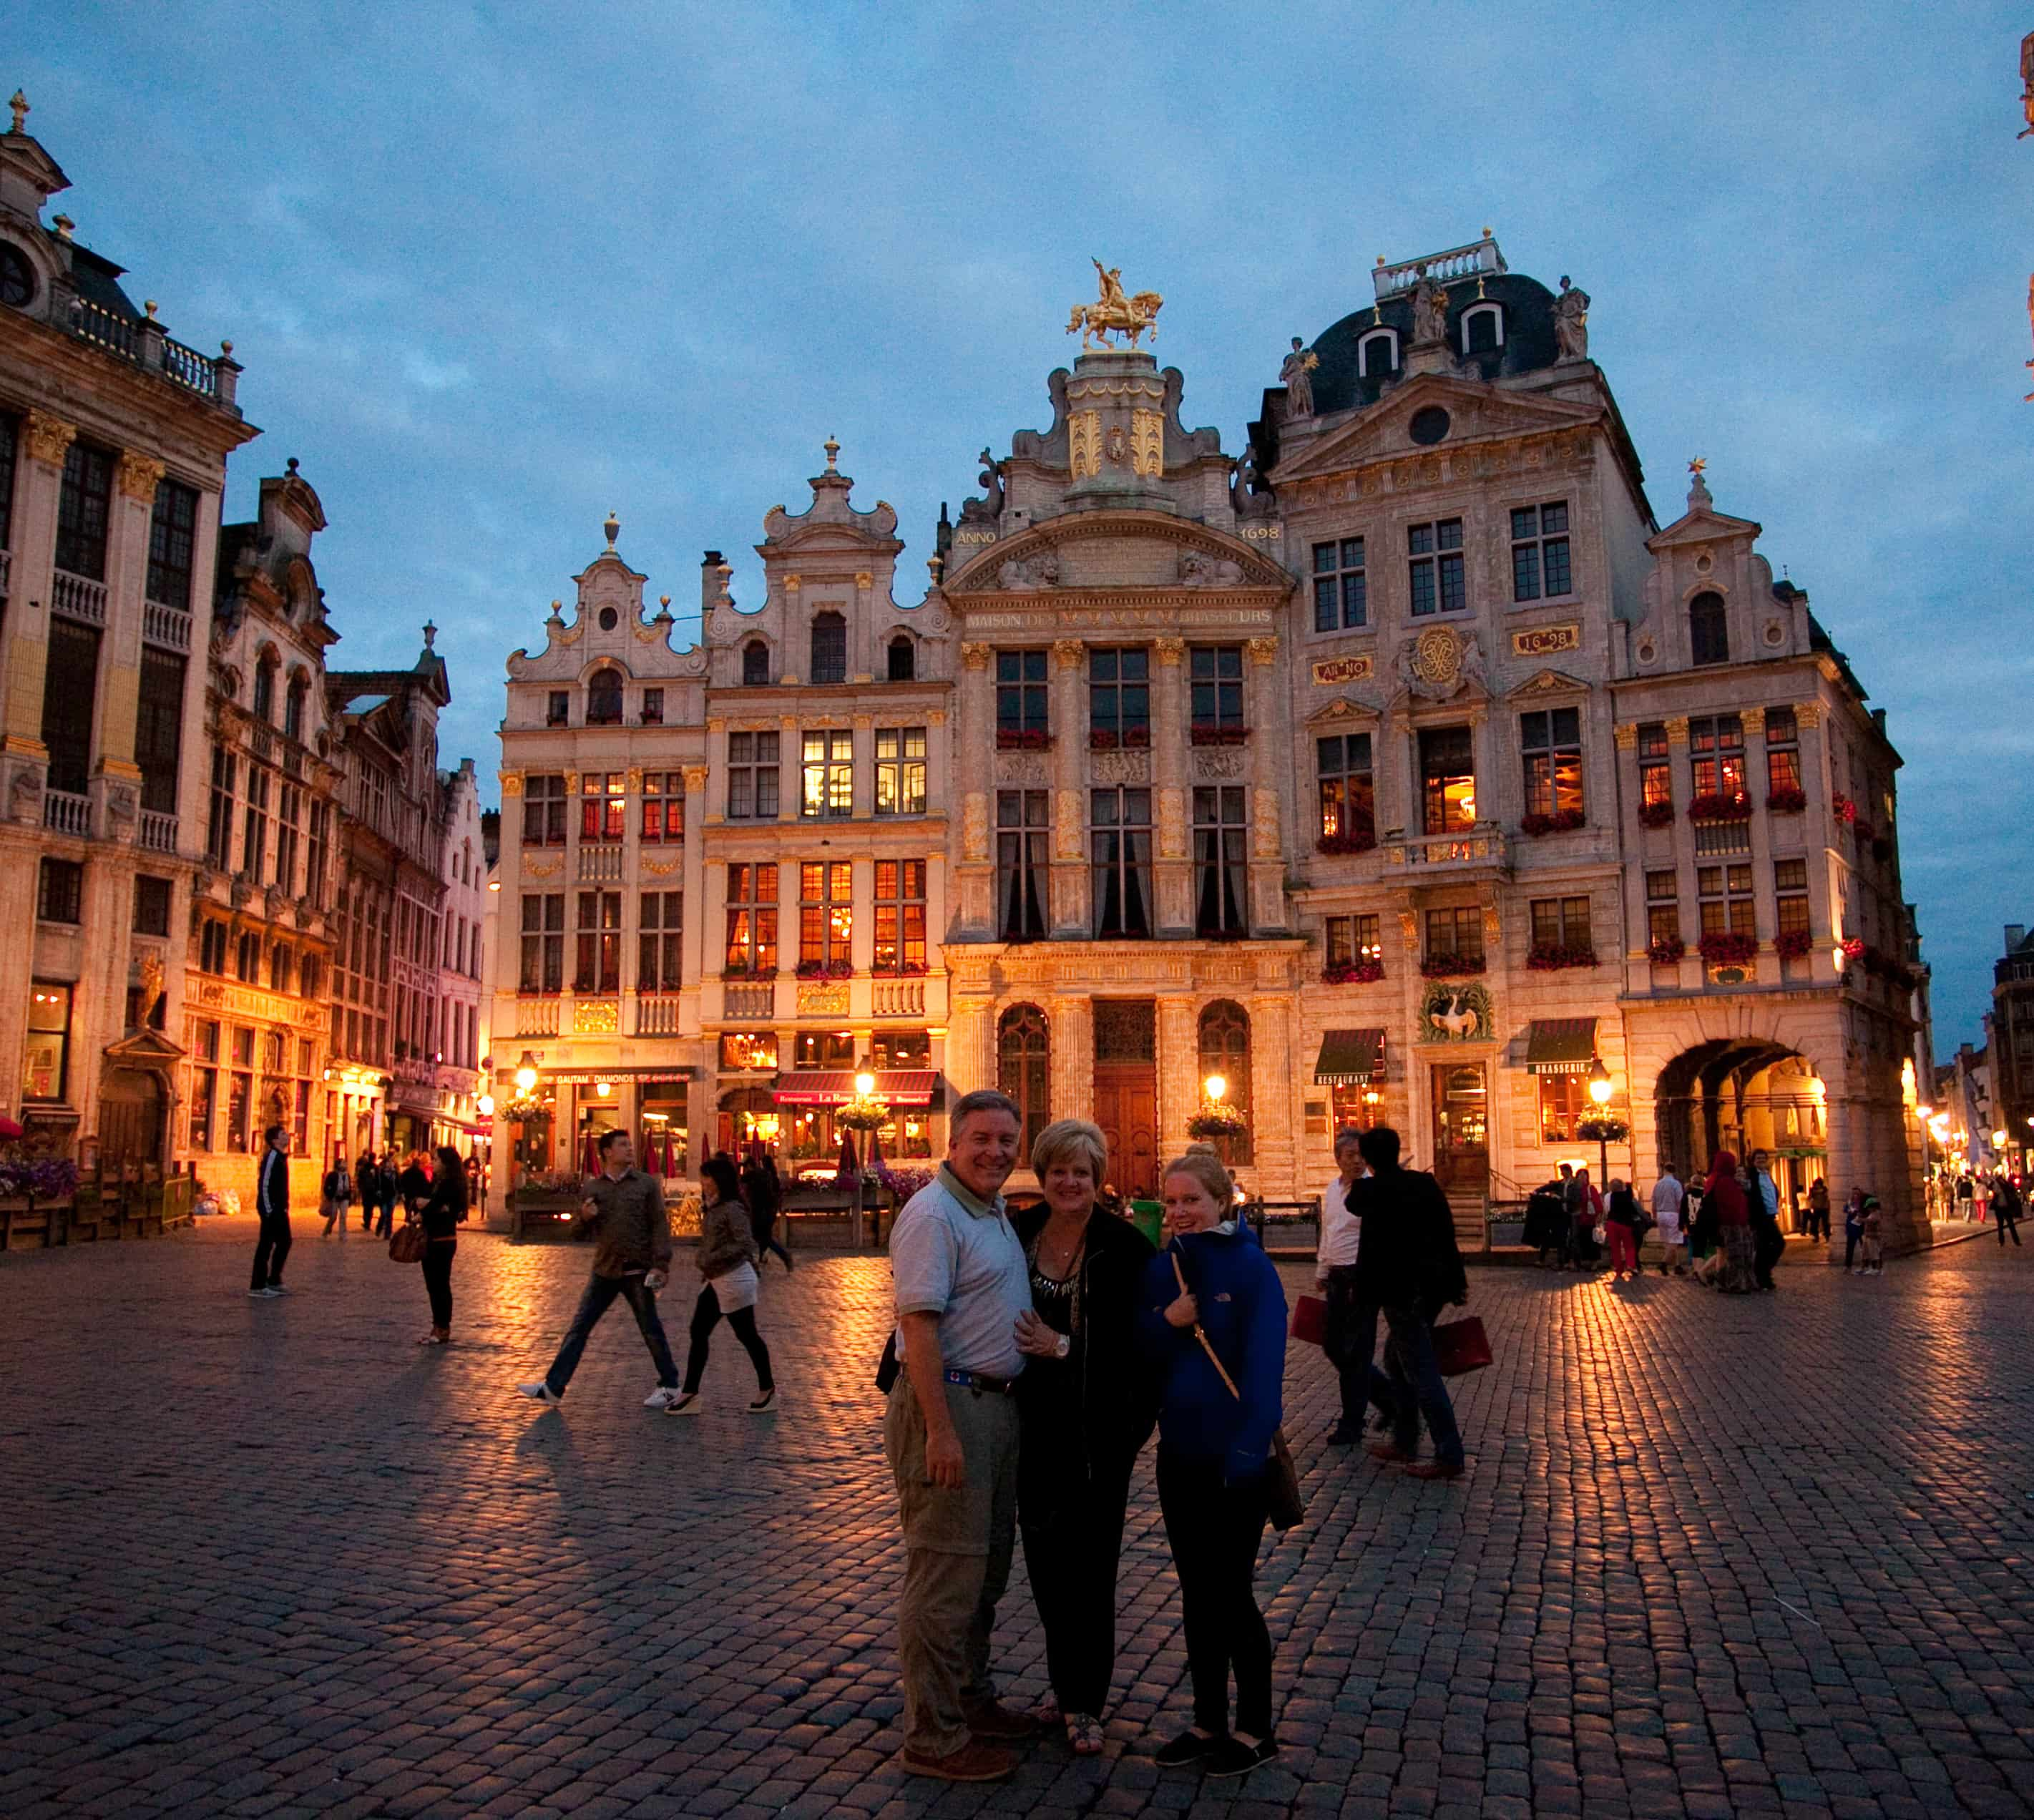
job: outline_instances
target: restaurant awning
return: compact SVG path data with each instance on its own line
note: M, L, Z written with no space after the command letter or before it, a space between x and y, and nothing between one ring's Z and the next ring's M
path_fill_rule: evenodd
M1526 1066L1529 1071L1546 1074L1587 1074L1596 1056L1596 1019L1593 1016L1533 1021L1529 1026Z
M1329 1030L1324 1032L1313 1079L1317 1085L1365 1085L1382 1071L1385 1032L1380 1029Z
M772 1088L774 1098L779 1105L836 1105L854 1098L854 1071L793 1071L779 1075ZM925 1106L930 1104L937 1075L933 1071L894 1071L876 1072L876 1097L893 1106Z

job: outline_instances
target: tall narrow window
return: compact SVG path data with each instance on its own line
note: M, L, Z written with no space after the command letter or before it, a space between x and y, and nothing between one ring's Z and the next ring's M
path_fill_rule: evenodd
M619 892L581 891L578 895L574 989L579 992L614 993L620 989L621 899Z
M1671 869L1648 870L1645 874L1649 949L1670 948L1682 940L1679 908L1678 874Z
M102 636L99 629L54 614L49 622L49 641L46 658L42 738L50 756L47 782L51 789L81 795L88 790L96 700L96 674Z
M1243 786L1197 786L1193 792L1197 933L1213 936L1240 936L1248 933L1247 827Z
M1127 648L1090 648L1089 654L1090 690L1090 745L1095 749L1143 749L1150 745L1149 651L1141 647Z
M1026 1154L1050 1120L1049 1029L1044 1012L1034 1004L1019 1004L1004 1011L998 1025L998 1087L1019 1106L1022 1126L1020 1154Z
M684 836L685 800L684 777L681 772L648 772L644 775L640 835L643 843L669 845L682 842Z
M580 835L582 843L612 844L624 841L626 831L625 774L619 771L611 773L587 772L583 776Z
M268 830L271 800L271 775L264 767L250 764L248 768L241 871L243 876L258 887L268 882Z
M1806 861L1802 858L1775 860L1773 865L1777 911L1776 929L1780 936L1793 936L1798 940L1807 937L1811 926Z
M1357 536L1313 546L1315 630L1322 632L1366 626L1368 621L1364 539Z
M1702 933L1704 936L1724 933L1750 936L1755 933L1752 866L1747 863L1698 868L1698 881Z
M250 932L241 936L236 946L235 967L235 977L243 983L255 984L259 982L262 944L259 936Z
M770 647L762 640L749 640L742 649L742 681L745 686L767 685L771 681Z
M853 736L851 732L816 730L803 734L803 762L801 814L806 818L845 819L853 815Z
M287 689L283 730L288 738L298 743L303 742L308 686L305 678L299 675L292 677Z
M1572 591L1567 505L1564 501L1514 509L1511 512L1511 548L1514 602L1524 602L1567 595Z
M1199 1022L1198 1078L1204 1083L1211 1076L1220 1076L1224 1086L1223 1105L1242 1117L1247 1129L1239 1136L1217 1139L1216 1147L1225 1164L1246 1164L1252 1161L1252 1079L1250 1022L1247 1011L1233 1001L1218 999L1203 1009Z
M135 878L133 928L135 933L161 936L169 935L172 898L172 887L171 880L140 873Z
M1791 707L1768 709L1765 719L1764 734L1767 762L1767 784L1769 799L1776 806L1799 805L1803 795L1797 716Z
M745 864L729 865L727 890L727 937L722 971L730 977L772 977L777 971L779 868L775 863Z
M605 666L595 671L588 684L587 721L587 725L618 725L623 719L623 680L619 670Z
M1004 790L997 792L997 924L1000 939L1013 942L1035 939L1045 933L1044 906L1047 892L1047 844L1049 826L1049 793L1044 790Z
M640 719L643 725L662 725L664 719L664 690L660 687L646 687L642 692Z
M212 1021L200 1021L193 1026L192 1089L187 1130L190 1148L195 1152L208 1152L212 1149L220 1057L220 1024Z
M805 862L800 866L800 940L798 972L842 974L852 970L852 921L851 868L846 862Z
M41 921L75 925L81 922L83 865L77 862L47 857L40 860L36 917Z
M1696 595L1688 606L1691 660L1696 666L1720 664L1729 662L1727 609L1722 596L1713 592L1705 592Z
M1578 708L1570 707L1529 712L1520 716L1525 790L1526 816L1579 820L1584 812Z
M562 894L524 894L521 900L521 944L519 992L527 994L557 993L563 989L564 897Z
M144 644L141 652L134 756L142 774L141 806L153 812L175 814L177 810L186 660L179 655Z
M1212 738L1221 744L1240 737L1244 730L1242 647L1195 647L1190 653L1192 735L1198 743Z
M915 816L925 813L926 801L926 729L921 727L876 729L876 814Z
M875 868L875 931L873 970L877 974L910 975L925 973L927 963L925 886L926 863L924 860L878 860Z
M1367 732L1318 737L1315 741L1319 822L1318 840L1327 850L1362 851L1375 845L1375 809L1372 764L1372 736Z
M845 618L839 613L827 611L817 614L812 622L810 637L810 674L808 680L813 684L839 684L847 681L847 630Z
M1388 377L1398 366L1398 340L1395 331L1380 328L1364 335L1359 344L1361 375L1365 379Z
M1696 797L1720 797L1729 801L1746 797L1744 749L1741 718L1735 715L1691 719L1689 724L1692 790Z
M677 891L642 892L639 902L638 991L676 993L682 985L682 893Z
M562 726L569 724L569 692L564 690L547 691L546 724L551 726Z
M21 1097L28 1101L60 1102L66 1099L69 1027L73 988L69 983L37 981L32 983Z
M1668 734L1663 723L1645 723L1638 727L1637 739L1642 818L1650 823L1671 820L1672 814L1672 793Z
M1437 963L1453 963L1462 970L1481 970L1484 959L1482 910L1474 905L1430 909L1426 914L1427 959L1429 965Z
M13 413L0 411L0 549L11 550L11 519L17 468L21 418Z
M1042 649L998 651L996 655L997 745L1006 749L1045 746L1049 742L1047 652Z
M253 711L254 717L265 726L272 724L274 718L274 696L278 662L272 653L265 653L257 661L253 686Z
M300 787L285 780L280 786L277 805L275 882L285 893L297 895L296 871L301 835L302 793Z
M1465 726L1423 728L1418 734L1422 776L1424 831L1430 835L1466 832L1473 827L1477 816L1471 728Z
M728 817L731 820L775 820L779 813L779 733L775 732L731 732L728 737Z
M66 452L60 490L54 566L71 574L103 582L114 456L108 451L74 440Z
M190 611L194 544L199 494L190 487L167 478L158 483L152 513L146 599L182 611Z
M558 774L531 774L525 779L523 814L523 844L526 846L564 846L566 837L566 805L565 779Z
M1154 933L1151 891L1151 792L1147 787L1096 789L1090 794L1094 931L1098 936L1149 936Z
M1462 520L1456 518L1411 526L1408 531L1409 570L1411 613L1416 616L1459 610L1466 606L1465 576Z
M891 640L887 650L887 680L894 682L915 681L915 647L910 636L900 633Z

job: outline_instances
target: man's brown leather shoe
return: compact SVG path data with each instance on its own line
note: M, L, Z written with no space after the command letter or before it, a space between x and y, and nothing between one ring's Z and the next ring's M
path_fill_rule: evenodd
M907 1749L901 1753L899 1760L908 1773L959 1782L986 1782L1004 1779L1012 1773L1019 1762L1013 1751L972 1738L959 1751L943 1758L922 1756Z
M1030 1739L1038 1735L1042 1726L1034 1716L1014 1712L998 1703L992 1703L966 1711L965 1717L969 1729L977 1739L998 1742Z
M1462 1477L1465 1469L1463 1462L1431 1460L1416 1463L1408 1467L1407 1476L1424 1480L1453 1480Z
M1397 1446L1395 1443L1387 1441L1372 1443L1367 1450L1372 1457L1383 1462L1402 1463L1412 1463L1417 1456Z

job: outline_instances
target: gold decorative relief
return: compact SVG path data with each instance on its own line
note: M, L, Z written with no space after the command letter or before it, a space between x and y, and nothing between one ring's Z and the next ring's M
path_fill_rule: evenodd
M630 794L640 794L643 787L644 771L640 766L630 766L626 771L626 790Z
M525 864L522 869L527 876L540 879L546 879L557 876L562 869L563 861L560 860L546 862L531 861Z
M1374 659L1369 655L1323 660L1312 664L1312 679L1316 686L1331 686L1368 680L1374 673Z
M1689 736L1689 717L1683 715L1671 715L1665 718L1664 724L1670 744L1687 745Z
M518 771L505 771L500 774L501 792L505 798L520 797L524 790L524 775Z
M28 446L31 456L54 466L61 467L77 433L76 426L45 413L31 410L27 417Z
M1161 636L1153 641L1159 663L1165 666L1178 666L1184 662L1186 652L1185 640L1176 636Z
M704 765L685 767L683 772L685 787L688 793L695 794L703 793L706 787L709 773L708 767Z
M854 584L858 590L866 591L872 588L873 584L873 578L872 572L858 572L854 576Z
M152 503L166 471L164 463L129 450L121 455L116 484L122 496L145 503Z
M1101 473L1102 457L1102 438L1100 413L1090 411L1073 413L1069 418L1070 467L1073 479L1096 476Z
M1276 659L1279 642L1276 636L1258 636L1246 640L1245 648L1252 663L1261 666L1271 665Z
M1132 409L1130 445L1131 467L1135 474L1150 478L1161 478L1163 470L1163 416L1159 411Z
M682 861L674 858L666 859L645 858L642 862L642 869L647 875L659 877L668 876L678 870Z
M1822 711L1819 704L1811 702L1796 704L1795 710L1797 726L1802 728L1811 728L1818 725L1822 717Z
M1743 730L1747 734L1763 734L1766 710L1762 706L1745 707L1740 711L1740 720Z
M574 1034L617 1033L619 1026L619 1002L615 999L574 1001L572 1028Z
M1638 734L1637 723L1621 723L1614 729L1616 748L1621 751L1631 751L1635 749Z
M980 671L987 668L993 654L993 647L987 644L971 641L962 644L961 654L966 667L970 670Z
M1075 639L1060 639L1054 641L1052 650L1058 667L1064 670L1079 670L1085 660L1086 647L1083 641Z

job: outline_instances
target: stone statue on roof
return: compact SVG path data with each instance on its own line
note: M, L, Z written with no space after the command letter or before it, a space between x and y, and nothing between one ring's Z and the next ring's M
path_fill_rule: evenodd
M1296 336L1291 338L1291 351L1282 363L1280 377L1287 391L1286 415L1289 418L1311 416L1315 411L1311 374L1319 365L1318 355L1304 348L1301 337Z
M1416 268L1417 280L1411 298L1413 325L1413 344L1419 345L1444 342L1447 338L1447 299L1445 288L1430 276L1423 263Z
M1562 359L1584 359L1588 355L1587 315L1591 302L1586 292L1572 286L1571 279L1564 274L1559 280L1559 295L1555 303L1555 326L1559 355Z
M1074 306L1067 332L1083 332L1083 348L1110 347L1109 335L1120 332L1134 348L1140 335L1148 330L1155 341L1155 319L1164 299L1155 291L1143 291L1125 297L1118 268L1105 268L1098 259L1092 259L1099 280L1099 295L1096 303Z

